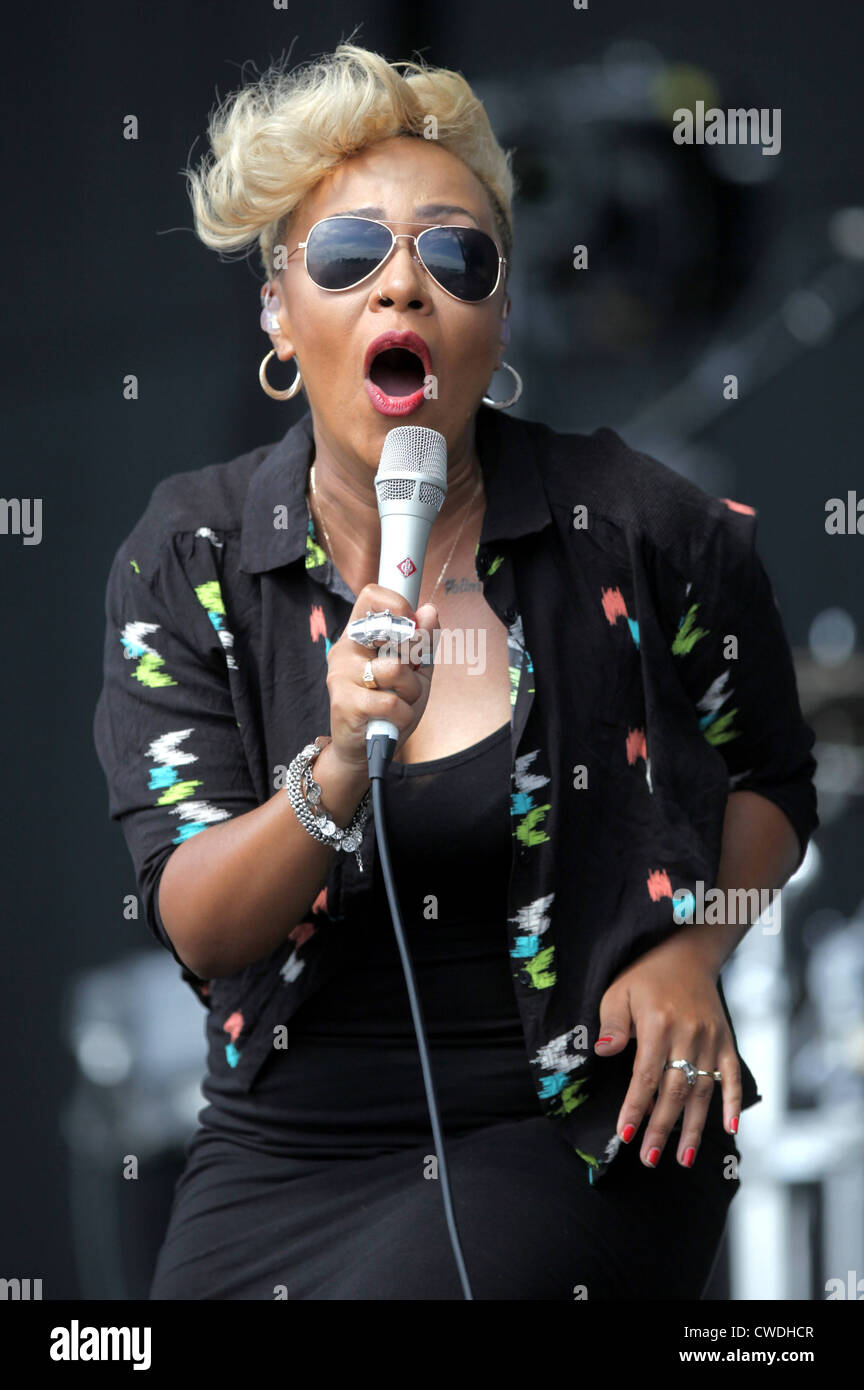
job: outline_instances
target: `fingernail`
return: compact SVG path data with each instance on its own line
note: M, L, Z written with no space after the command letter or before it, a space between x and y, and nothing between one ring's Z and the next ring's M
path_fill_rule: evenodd
M647 1161L650 1166L655 1168L660 1156L660 1149L655 1147L648 1152Z
M739 1116L734 1116L730 1123L730 1129L733 1134L737 1134L738 1130Z
M683 1165L688 1167L692 1166L695 1156L696 1150L692 1146L685 1151L683 1158Z
M631 1123L628 1123L621 1132L621 1137L624 1142L629 1144L631 1141L636 1131L636 1127Z
M598 1038L598 1043L610 1043L614 1040L612 1035L608 1035Z

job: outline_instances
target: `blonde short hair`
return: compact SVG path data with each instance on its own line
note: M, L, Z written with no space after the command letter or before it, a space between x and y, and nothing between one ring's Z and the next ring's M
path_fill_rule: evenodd
M267 279L274 276L274 250L303 197L344 159L375 143L399 135L430 136L465 163L488 192L503 253L509 261L513 244L512 201L516 191L510 152L499 146L482 103L460 73L415 62L390 63L382 56L350 43L341 43L332 54L287 73L276 62L257 81L234 92L212 111L208 130L211 148L197 169L185 168L197 235L208 246L221 252L249 247L257 239Z

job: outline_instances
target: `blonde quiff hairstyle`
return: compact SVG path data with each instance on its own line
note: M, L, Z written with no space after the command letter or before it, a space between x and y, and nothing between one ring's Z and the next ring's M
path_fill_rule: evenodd
M257 81L234 92L211 113L208 133L212 152L205 155L197 169L185 168L197 235L208 247L222 252L247 248L257 239L267 279L274 278L274 252L302 198L344 159L380 141L402 134L420 137L432 129L439 144L463 161L488 192L502 249L509 265L513 241L512 202L517 186L511 167L512 152L503 150L493 133L484 107L460 73L415 62L389 63L383 56L349 43L341 43L331 55L286 73L278 63L270 66Z

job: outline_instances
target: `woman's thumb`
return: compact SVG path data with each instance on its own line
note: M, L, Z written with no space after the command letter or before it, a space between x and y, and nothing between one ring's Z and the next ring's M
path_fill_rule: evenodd
M417 628L412 646L412 665L416 662L423 665L430 666L434 665L436 640L434 633L440 632L437 607L430 603L426 603L416 610Z
M631 1020L608 1015L602 1015L598 1038L594 1044L598 1055L614 1055L629 1041L631 1029Z
M435 605L427 602L416 610L416 614L419 626L427 627L431 629L438 626L438 611Z

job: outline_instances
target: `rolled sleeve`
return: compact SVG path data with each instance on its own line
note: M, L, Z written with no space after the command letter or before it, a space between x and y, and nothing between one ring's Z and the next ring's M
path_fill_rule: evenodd
M681 677L696 708L702 734L723 757L730 775L730 791L750 790L774 802L785 814L799 839L799 867L818 822L813 731L804 720L800 706L792 654L773 587L756 548L756 516L735 512L722 517L705 571L691 583L672 648Z
M109 817L120 822L134 867L140 906L149 930L183 967L184 978L191 984L197 979L175 951L158 910L158 887L164 865L180 843L214 824L252 809L258 804L240 737L223 649L196 643L196 635L212 630L170 547L166 548L165 570L146 577L137 566L134 549L127 540L116 553L107 582L103 683L94 714L93 731L97 753L107 780Z

